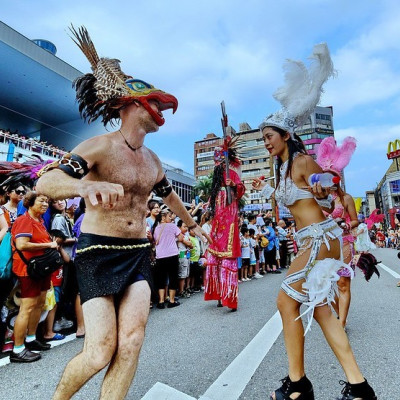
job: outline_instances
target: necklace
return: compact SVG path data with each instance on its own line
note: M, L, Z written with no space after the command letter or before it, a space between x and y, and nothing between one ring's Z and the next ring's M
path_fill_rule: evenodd
M141 148L144 145L138 146L140 147L135 148L129 144L122 132L120 128L119 131L123 138L126 144L130 150L135 151Z

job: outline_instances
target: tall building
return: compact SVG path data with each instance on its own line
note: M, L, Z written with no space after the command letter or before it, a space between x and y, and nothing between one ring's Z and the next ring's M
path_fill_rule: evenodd
M318 146L325 137L334 136L333 119L333 107L323 107L317 106L306 124L304 124L302 128L296 131L296 132L304 142L307 152L315 158L316 156L316 146Z
M244 209L245 211L268 210L272 209L271 204L262 199L259 191L252 190L252 179L262 177L268 178L274 176L272 161L267 150L265 148L263 139L259 129L252 129L249 124L244 122L239 125L239 134L244 143L242 150L241 148L242 170L242 181L244 182L246 189L246 205Z
M208 176L212 171L214 167L214 160L213 156L215 147L223 145L223 139L217 136L213 133L208 133L205 138L194 143L194 172L196 180L204 178Z
M162 162L162 166L166 174L166 176L171 183L172 187L181 199L185 205L189 206L194 198L193 191L195 184L195 177L179 168L174 167Z
M375 194L376 206L385 216L387 224L394 228L395 226L395 219L400 220L400 173L398 164L396 163L396 159L393 159L391 164L383 177L376 187ZM369 209L371 213L373 210Z
M249 210L272 209L269 203L262 202L259 192L255 192L251 187L252 178L263 176L270 177L274 170L271 168L269 155L264 146L263 140L259 129L253 129L246 123L240 123L238 134L230 125L228 128L228 134L234 136L239 134L244 144L240 152L240 157L242 161L242 180L246 187L246 203L245 210ZM223 139L210 132L204 139L194 142L194 163L195 179L201 179L209 175L214 168L214 163L213 156L215 147L223 145Z
M241 139L244 143L240 153L242 164L242 179L246 188L246 202L245 211L271 210L273 208L271 203L261 198L259 191L253 191L251 184L253 179L262 176L266 178L274 178L274 160L270 157L268 152L265 148L262 135L259 129L252 129L248 123L244 122L239 125L239 130L237 133L232 127L228 127L231 136L240 135ZM300 129L297 132L303 141L309 154L315 158L316 154L316 146L320 144L323 139L329 136L334 136L333 121L333 111L332 107L321 107L317 106L306 124ZM204 139L195 142L194 147L194 168L196 180L208 176L214 167L213 155L215 147L223 144L223 139L210 132ZM286 208L281 206L279 212L281 216L290 217L290 213ZM270 183L273 187L275 182L271 179Z

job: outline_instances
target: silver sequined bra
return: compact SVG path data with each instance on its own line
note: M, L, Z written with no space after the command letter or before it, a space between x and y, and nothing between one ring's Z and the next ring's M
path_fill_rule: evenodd
M313 195L309 191L302 189L298 188L291 178L289 176L285 179L286 174L288 166L288 160L281 165L280 170L280 181L278 186L275 191L275 199L277 202L286 206L291 206L297 201L302 199L313 198ZM297 157L301 153L295 153L293 159Z

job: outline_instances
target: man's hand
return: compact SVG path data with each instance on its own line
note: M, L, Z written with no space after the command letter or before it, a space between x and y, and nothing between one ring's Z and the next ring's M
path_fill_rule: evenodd
M211 245L212 241L212 240L208 234L198 225L193 229L193 230L196 236L200 237L203 241L208 241Z
M124 196L124 190L122 185L106 182L86 181L82 181L82 187L80 191L79 190L79 195L87 200L88 199L93 206L98 206L96 205L101 204L103 208L113 208L119 200L121 200Z

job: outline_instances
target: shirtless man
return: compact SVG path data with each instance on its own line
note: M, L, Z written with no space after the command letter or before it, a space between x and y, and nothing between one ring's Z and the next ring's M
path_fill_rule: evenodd
M146 90L144 94L138 96L135 90L130 97L115 97L115 91L109 90L113 97L105 101L114 107L91 108L90 99L79 97L83 85L94 77L98 83L102 78L92 66L93 74L87 74L76 82L78 103L85 104L83 115L92 120L102 115L103 121L119 117L121 121L121 130L92 138L78 145L73 151L43 173L37 184L37 190L56 199L71 198L77 196L85 198L87 206L75 260L84 316L86 333L83 351L69 362L57 388L53 400L69 399L94 375L108 365L101 392L101 399L124 399L134 376L148 318L150 299L150 249L146 234L146 207L149 194L152 190L163 198L168 207L200 236L208 237L187 212L183 204L166 179L160 161L156 155L142 144L147 133L157 131L164 122L162 111L168 108L177 108L177 101L173 96L163 92L142 81L132 79L124 81L137 89L144 85ZM81 28L79 34L74 31L78 44L86 50L82 33L88 33ZM115 62L115 60L99 59L98 62ZM102 100L98 91L99 85L94 87L97 91L97 97ZM77 178L85 175L83 181Z

